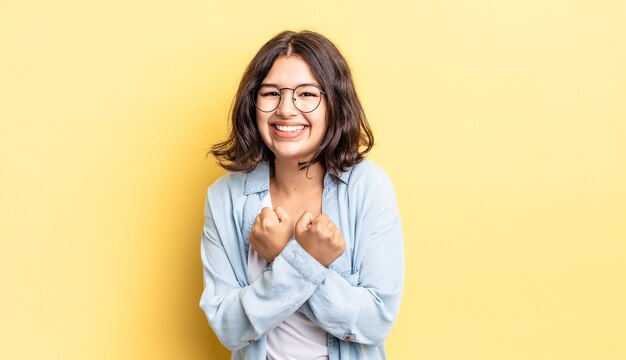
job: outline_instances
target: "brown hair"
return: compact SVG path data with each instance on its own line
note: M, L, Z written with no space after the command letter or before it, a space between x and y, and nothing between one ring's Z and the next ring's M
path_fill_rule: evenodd
M260 161L271 161L275 156L264 143L257 128L254 99L261 83L268 73L275 60L280 56L298 55L305 60L326 94L327 104L326 116L327 130L321 144L311 160L300 164L304 168L319 161L331 175L335 176L364 159L364 155L372 148L374 141L373 135L355 90L349 66L337 48L326 38L320 34L310 31L295 32L285 31L278 34L263 46L249 64L241 80L230 115L232 129L227 139L213 146L210 151L217 159L221 166L230 171L242 171L247 172L253 170Z

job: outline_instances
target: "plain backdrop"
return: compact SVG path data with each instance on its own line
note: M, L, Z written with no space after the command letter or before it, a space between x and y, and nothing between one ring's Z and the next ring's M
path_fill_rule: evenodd
M351 64L359 93L378 141L369 158L387 170L396 187L405 234L406 280L400 315L387 342L389 359L468 360L625 359L626 353L626 3L622 1L492 1L488 0L396 1L135 1L0 0L0 359L228 359L228 352L218 343L198 305L203 285L199 248L206 188L225 171L204 156L210 145L226 137L228 110L244 67L263 43L283 29L320 31L336 43Z

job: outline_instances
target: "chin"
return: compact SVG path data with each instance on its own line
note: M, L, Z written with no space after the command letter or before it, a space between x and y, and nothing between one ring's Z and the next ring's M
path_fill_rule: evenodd
M283 161L303 162L310 160L314 152L298 152L278 151L273 151L274 155L274 160Z

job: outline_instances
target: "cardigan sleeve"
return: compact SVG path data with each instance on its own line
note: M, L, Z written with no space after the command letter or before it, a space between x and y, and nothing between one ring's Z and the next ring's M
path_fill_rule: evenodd
M403 236L395 193L391 182L384 172L381 177L374 174L369 177L367 187L350 195L359 198L366 197L357 201L363 204L356 210L359 214L353 218L365 223L358 226L351 223L349 227L363 229L353 235L362 253L357 256L358 260L353 266L353 274L347 278L334 271L330 272L324 281L315 291L302 309L307 316L328 332L342 340L377 346L383 343L389 333L398 313L402 293L404 272Z
M205 219L201 240L201 255L203 270L204 290L201 297L200 306L205 313L211 328L225 347L234 351L256 341L276 326L300 307L310 296L331 271L317 262L293 240L285 247L281 253L259 278L248 284L237 279L234 263L243 257L240 253L232 254L232 246L224 246L230 242L236 242L238 231L230 219L220 215L219 224L216 224L216 211L220 214L229 213L228 205L222 200L221 194L214 200L209 190L205 207Z

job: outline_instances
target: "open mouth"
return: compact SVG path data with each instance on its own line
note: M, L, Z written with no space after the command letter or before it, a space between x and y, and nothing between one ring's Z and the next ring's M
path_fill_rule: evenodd
M306 127L303 125L287 125L289 126L274 124L273 127L279 131L284 132L296 132L301 131Z

